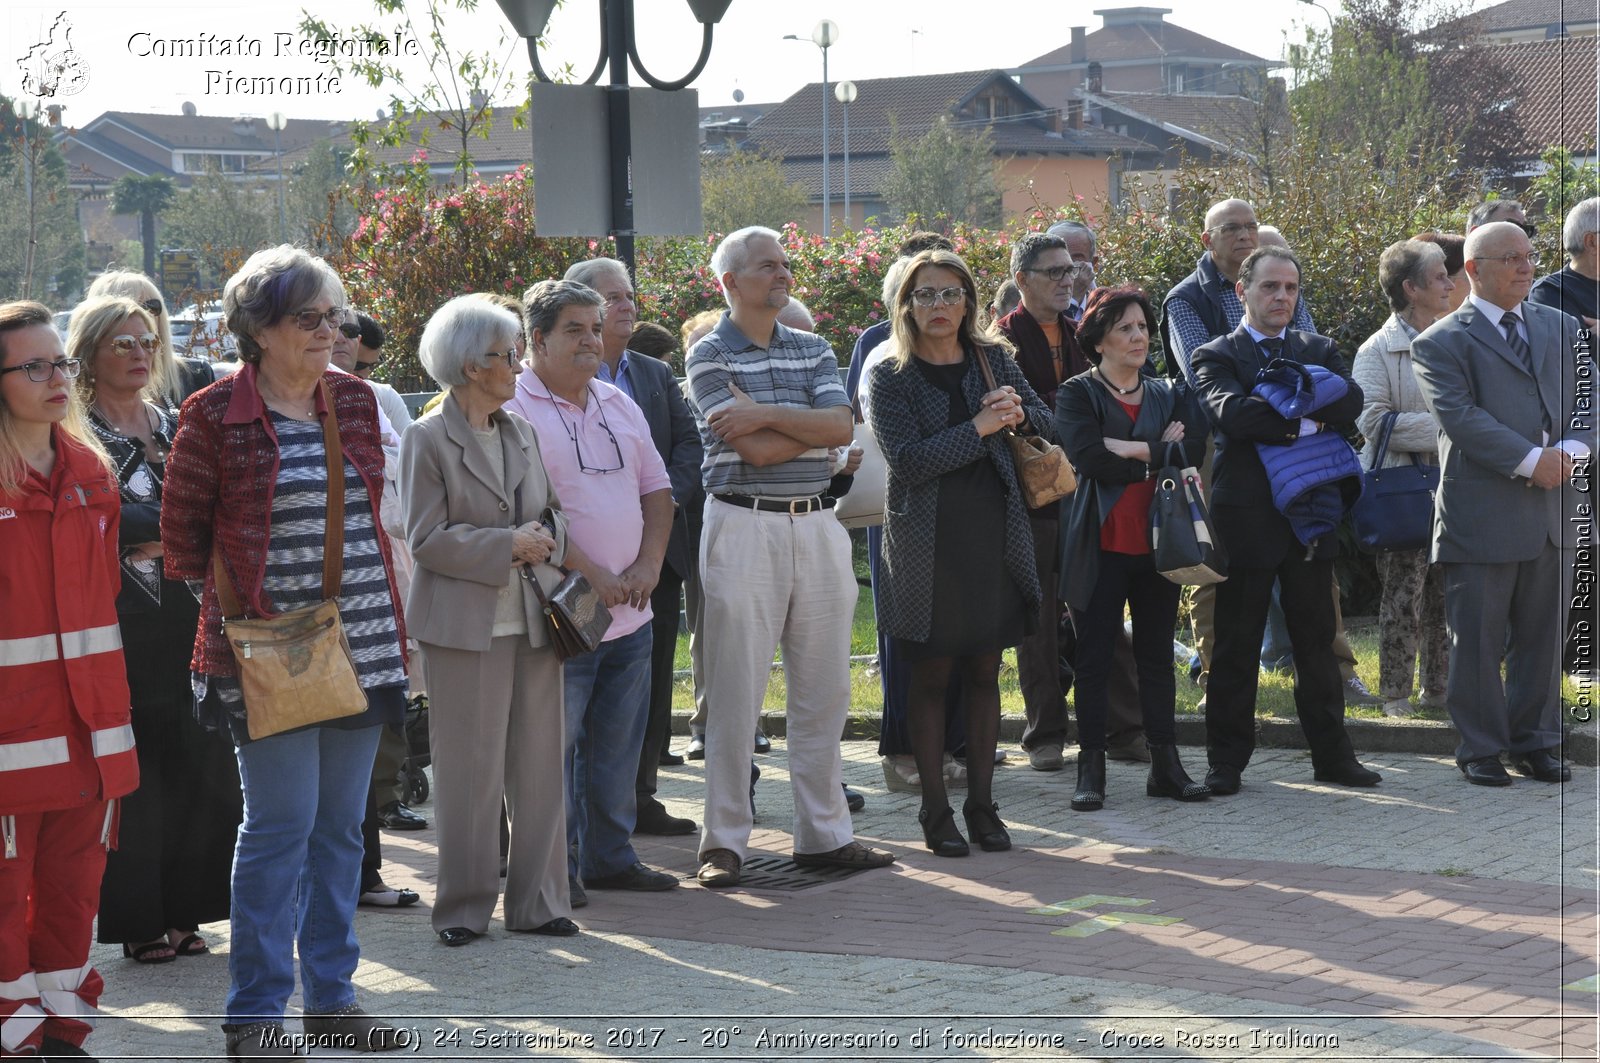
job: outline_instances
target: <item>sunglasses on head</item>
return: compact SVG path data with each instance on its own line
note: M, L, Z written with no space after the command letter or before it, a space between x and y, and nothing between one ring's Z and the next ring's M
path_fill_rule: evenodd
M361 333L360 327L356 324L348 322L338 325L338 331L345 337L349 339L358 339Z
M141 300L139 305L152 315L160 316L164 311L164 304L162 300L158 298Z
M381 357L370 361L362 361L358 359L354 362L353 372L357 374L361 374L370 372L383 361Z

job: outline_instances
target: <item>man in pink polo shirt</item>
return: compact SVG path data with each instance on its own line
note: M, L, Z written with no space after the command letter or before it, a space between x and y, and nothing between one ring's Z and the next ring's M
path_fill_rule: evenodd
M567 661L564 669L568 858L573 908L587 904L586 888L654 891L675 888L677 878L642 865L630 844L636 817L635 781L648 707L652 639L650 598L660 574L673 516L672 486L641 409L621 389L596 378L602 355L603 299L593 289L573 281L542 281L524 294L525 325L531 362L518 377L516 395L507 405L534 427L544 465L568 519L570 540L580 546L586 562L580 568L612 612L613 621L599 650Z

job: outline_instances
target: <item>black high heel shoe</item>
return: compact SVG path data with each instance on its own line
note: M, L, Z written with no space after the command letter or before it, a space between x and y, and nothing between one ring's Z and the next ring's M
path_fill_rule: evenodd
M969 797L963 804L963 815L969 835L984 851L993 852L1010 850L1012 843L1008 832L997 815L998 805L994 803L976 803Z
M1076 811L1096 811L1103 808L1106 785L1105 754L1103 750L1080 750L1077 761L1078 771L1076 789L1069 806Z
M961 857L969 854L969 846L954 824L953 812L948 805L936 811L923 807L918 814L927 848L937 856L946 857Z
M1206 784L1193 781L1182 766L1176 746L1171 744L1150 744L1149 748L1151 755L1151 767L1147 782L1147 795L1151 797L1165 797L1185 802L1206 800L1211 794L1211 790Z

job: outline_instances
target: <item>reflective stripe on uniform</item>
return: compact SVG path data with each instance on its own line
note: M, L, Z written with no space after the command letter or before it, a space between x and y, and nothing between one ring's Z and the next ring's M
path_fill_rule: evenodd
M45 1021L46 1016L40 1008L32 1004L24 1004L0 1021L0 1048L9 1054L19 1054L22 1047Z
M8 639L0 639L0 667L27 665L51 661L57 659L56 636L49 634L36 636Z
M79 968L48 972L36 972L43 1010L49 1015L58 1019L74 1020L92 1028L99 1013L97 1008L81 995L87 987L98 1000L101 980L88 963ZM95 986L85 986L92 975Z
M122 647L119 624L110 624L105 626L61 633L62 654L65 659L72 659L117 650Z
M24 770L68 763L70 756L67 739L62 736L27 742L0 744L0 772Z
M91 732L93 751L94 756L99 757L109 756L125 752L134 748L135 743L133 730L130 723L119 726L102 729Z

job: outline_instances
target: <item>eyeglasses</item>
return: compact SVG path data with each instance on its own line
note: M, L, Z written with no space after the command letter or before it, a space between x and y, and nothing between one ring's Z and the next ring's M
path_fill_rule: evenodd
M1073 272L1074 266L1067 265L1042 269L1038 268L1025 268L1019 272L1043 274L1050 280L1058 283L1068 277Z
M164 304L162 300L158 298L156 299L149 299L141 301L140 304L150 314L158 316L164 312Z
M504 357L507 361L508 367L517 366L521 361L521 355L514 346L506 351L494 351L484 352L483 358L489 358Z
M914 304L921 307L931 307L937 305L953 305L963 302L965 297L964 288L953 286L937 290L931 287L915 288L911 293L911 297Z
M128 357L134 350L136 346L141 347L148 353L154 354L160 346L159 337L152 333L145 333L137 337L125 334L114 336L107 341L113 351L120 357Z
M371 361L362 361L358 359L354 362L353 368L353 372L358 375L363 375L372 371L377 365L381 364L382 358Z
M361 331L359 326L353 323L345 322L337 326L339 332L347 339L355 339L359 338Z
M58 370L63 378L68 381L76 379L79 375L81 367L81 360L76 358L66 358L54 361L35 360L16 366L0 370L0 375L22 371L26 371L29 380L38 383L48 382Z
M327 311L303 310L292 315L299 329L306 331L316 331L325 321L330 328L338 328L345 319L347 312L346 308L336 307Z
M1231 238L1238 235L1242 232L1248 232L1256 235L1259 231L1259 223L1254 222L1246 223L1229 222L1210 228L1207 232L1219 233L1226 238Z
M614 433L610 428L599 400L591 385L588 390L590 398L599 412L599 424L608 437L615 453L616 466L602 468L589 466L586 462L579 442L577 426L569 423L561 410L559 401L547 389L547 394L567 435L574 447L580 473L601 475L619 471L624 467L624 460L620 445Z
M1539 257L1536 251L1525 254L1510 254L1499 256L1475 256L1473 261L1490 261L1499 263L1509 268L1514 268L1525 263L1536 268L1539 262Z

